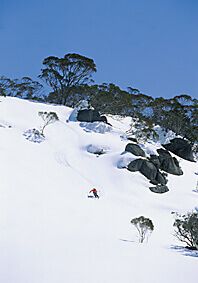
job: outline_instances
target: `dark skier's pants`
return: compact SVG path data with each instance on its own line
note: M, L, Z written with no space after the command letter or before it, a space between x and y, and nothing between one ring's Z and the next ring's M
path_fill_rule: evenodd
M96 192L93 192L95 198L99 198L99 197Z

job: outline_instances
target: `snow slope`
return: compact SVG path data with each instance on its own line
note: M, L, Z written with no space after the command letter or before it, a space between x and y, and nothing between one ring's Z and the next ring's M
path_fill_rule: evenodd
M198 194L194 191L198 177L194 173L197 169L197 163L179 160L185 175L179 177L168 174L170 192L160 195L150 192L148 180L138 172L132 173L124 169L119 169L118 163L126 156L124 151L127 141L123 138L125 131L129 128L130 118L119 120L112 117L108 120L113 126L111 130L106 132L99 123L89 124L74 122L69 120L72 109L62 106L48 105L15 98L2 98L0 104L0 170L1 174L0 203L0 283L60 283L64 282L79 283L140 283L195 282L197 276L198 252L185 250L182 246L173 236L173 219L172 210L183 213L193 210L198 204ZM61 120L45 128L46 141L39 143L30 142L23 134L29 129L39 128L43 123L37 111L55 111ZM146 244L138 243L137 231L130 225L130 220L141 215L151 218L156 228ZM87 151L90 146L103 147L107 153L97 156ZM100 199L87 199L87 194L94 186L99 190ZM148 152L153 152L160 147L159 143L150 142L143 146Z

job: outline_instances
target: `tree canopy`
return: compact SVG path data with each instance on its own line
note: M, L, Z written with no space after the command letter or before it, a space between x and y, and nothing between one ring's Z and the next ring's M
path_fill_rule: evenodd
M163 130L167 131L171 130L184 138L189 139L197 152L198 134L198 100L193 98L187 94L181 94L169 99L161 98L163 97L154 98L143 93L139 90L131 86L124 90L121 89L116 85L112 83L93 84L92 76L97 71L94 60L78 54L73 53L69 53L62 58L50 56L43 60L43 67L39 76L46 84L52 88L51 92L45 95L43 93L43 88L42 84L27 77L21 79L10 79L4 76L0 77L0 96L11 96L39 100L46 102L66 105L73 108L80 100L88 100L92 106L102 114L109 114L123 116L129 116L133 118L133 123L141 132L139 137L151 138L156 136L154 129L154 125L159 125ZM136 135L139 135L137 130Z
M148 219L150 218L145 218L144 216L140 216L140 217L132 219L131 221L131 225L132 223L136 228L138 231L140 239L140 243L143 243L147 234L152 232L154 230L154 226L152 220Z
M175 227L175 231L174 235L178 240L187 244L187 247L198 249L198 213L196 212L188 212L187 214L181 215L177 213L175 214L176 216L176 218L173 225Z
M41 135L44 135L44 130L46 127L47 126L59 120L58 116L57 115L55 112L45 112L42 111L38 112L38 114L42 119L44 122L44 124L42 128L41 129Z
M53 97L56 103L65 105L70 95L75 88L86 83L92 82L92 75L97 71L96 66L93 60L84 56L78 54L72 53L68 53L63 58L59 58L54 56L50 56L44 59L43 63L44 67L41 71L42 73L38 77L45 81L53 90L53 93L51 93L51 97Z
M33 99L38 100L41 95L42 95L43 87L39 82L35 81L28 77L24 77L21 79L11 79L4 76L1 76L0 79L0 94L4 96L20 97L22 98L29 99Z

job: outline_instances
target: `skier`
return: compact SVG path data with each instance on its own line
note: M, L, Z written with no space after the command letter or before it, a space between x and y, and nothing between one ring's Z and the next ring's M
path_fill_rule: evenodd
M89 193L93 192L95 198L99 198L98 193L97 195L97 191L94 187Z

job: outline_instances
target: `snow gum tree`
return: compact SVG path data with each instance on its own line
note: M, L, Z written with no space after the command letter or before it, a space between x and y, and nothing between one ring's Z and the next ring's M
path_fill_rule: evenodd
M41 134L44 135L44 130L46 127L47 126L59 120L59 119L56 113L54 112L44 112L40 111L38 114L43 120L44 121L44 125L41 130Z
M70 53L71 54L66 54L63 58L59 58L54 56L50 56L44 59L43 63L44 67L41 70L42 74L38 76L49 85L53 89L53 93L50 94L51 98L55 102L59 104L67 105L68 98L73 94L73 90L77 87L88 83L93 81L92 78L92 74L96 72L96 66L93 60L78 54Z
M175 231L174 235L178 240L187 244L187 248L193 249L197 249L198 251L198 212L188 212L187 214L181 215L177 213L174 213L176 217L173 226L175 227Z
M27 99L32 99L37 100L41 99L41 97L43 93L43 87L39 82L35 81L28 77L24 77L21 79L11 79L1 75L0 80L0 95L7 96L15 97L19 97Z
M154 226L152 222L149 218L145 218L144 216L140 216L140 217L132 219L131 221L131 225L132 223L136 228L138 231L139 235L139 239L140 243L143 243L146 237L146 235L152 232L153 232L154 228Z

